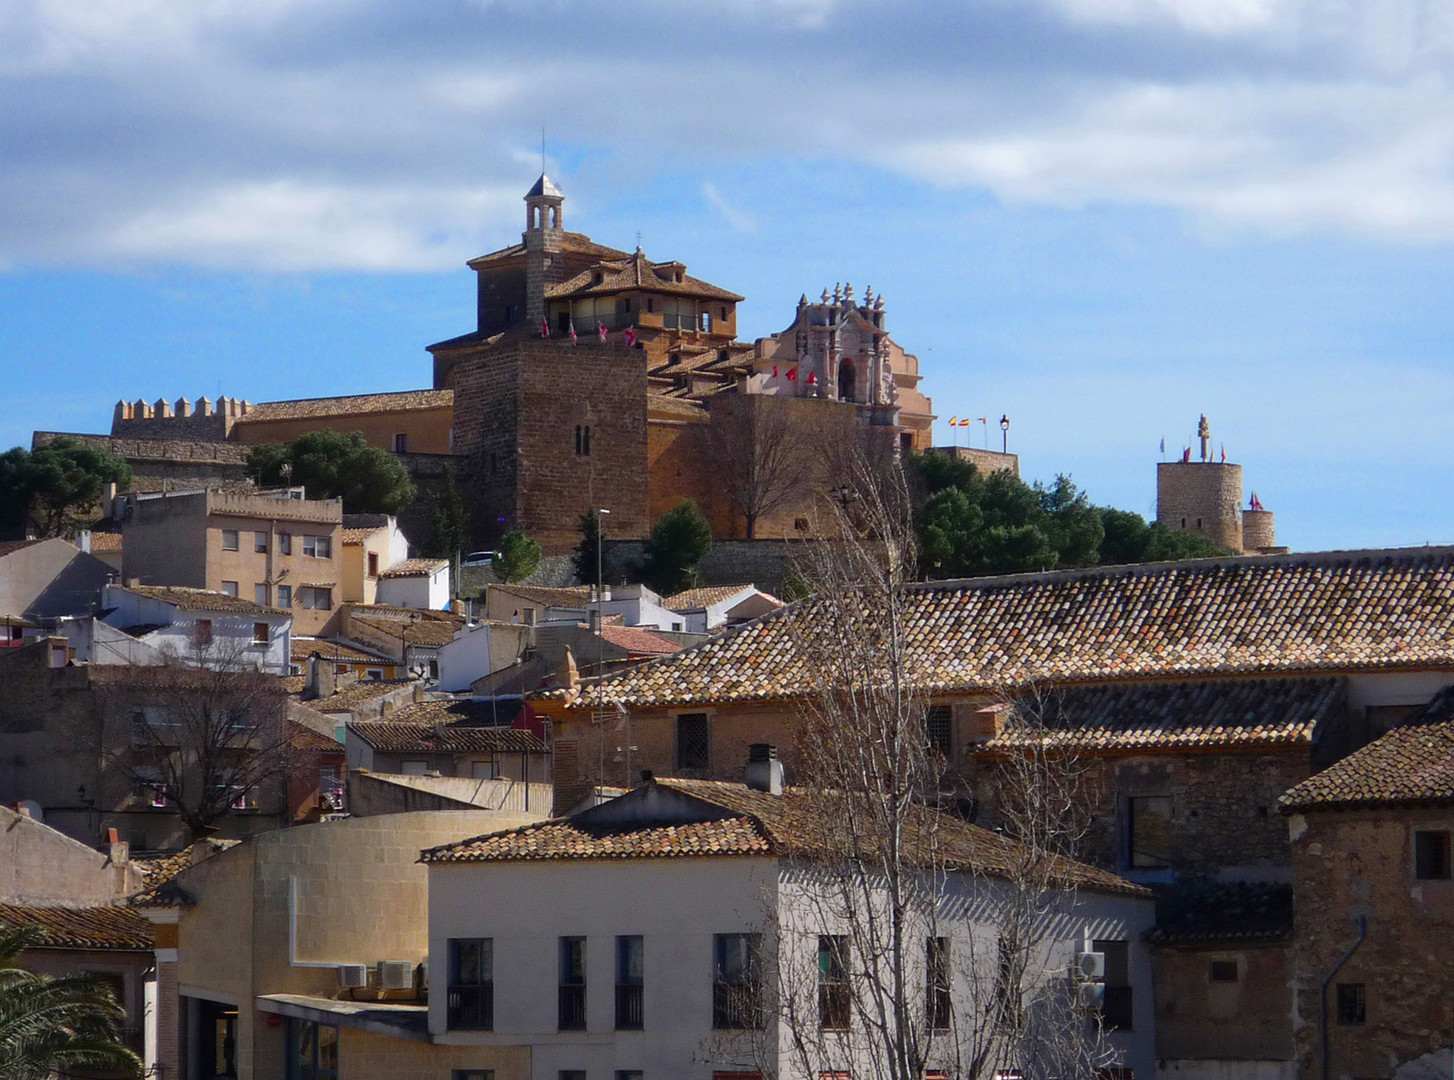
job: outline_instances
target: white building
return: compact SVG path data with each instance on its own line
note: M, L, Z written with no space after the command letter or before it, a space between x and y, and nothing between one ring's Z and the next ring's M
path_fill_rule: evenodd
M106 586L102 592L103 622L163 653L206 667L241 667L279 675L288 675L291 652L292 615L220 592L175 586Z
M665 598L661 604L681 618L683 631L691 633L706 633L757 618L783 606L782 601L752 584L703 587L687 590Z
M443 610L449 608L450 594L449 561L441 559L410 558L379 573L376 594L378 604L429 610Z
M812 796L800 789L755 790L737 784L662 779L566 818L431 849L422 855L429 868L430 1036L435 1043L485 1047L530 1046L534 1080L609 1080L613 1077L719 1080L764 1074L811 1080L789 1050L783 1011L760 1014L742 1002L770 1001L774 986L802 1003L802 1016L829 1017L835 989L797 983L791 972L816 980L825 940L831 953L844 928L825 921L812 878L818 870L802 824ZM1071 864L1074 889L1056 893L1045 917L1036 970L1042 984L1080 993L1069 972L1078 953L1094 952L1091 943L1123 956L1135 1017L1134 1030L1109 1035L1122 1067L1150 1077L1155 1067L1149 952L1140 939L1155 919L1150 894L1106 872ZM948 873L937 893L937 921L918 959L917 985L926 986L930 950L943 949L946 1005L964 1017L985 1015L985 986L995 982L999 925L987 914L1004 884L966 868ZM849 1019L837 1060L819 1060L810 1070L826 1075L872 1075L853 1064L863 1045L862 1023ZM1009 842L958 820L938 819L959 850L1003 850ZM773 957L754 975L750 957ZM1074 1024L1093 1025L1091 1014L1075 1013Z

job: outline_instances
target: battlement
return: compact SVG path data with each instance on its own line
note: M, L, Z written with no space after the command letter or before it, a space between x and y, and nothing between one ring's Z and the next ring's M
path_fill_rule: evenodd
M224 396L214 402L205 396L192 401L181 397L174 403L163 398L151 403L142 398L132 402L120 401L114 406L112 436L146 439L184 439L198 441L227 441L233 424L253 410L252 402Z

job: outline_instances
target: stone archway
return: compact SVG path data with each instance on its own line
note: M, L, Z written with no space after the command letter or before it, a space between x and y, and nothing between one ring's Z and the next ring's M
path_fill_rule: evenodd
M839 399L845 401L856 401L856 371L854 363L846 358L840 361L837 382L837 394Z

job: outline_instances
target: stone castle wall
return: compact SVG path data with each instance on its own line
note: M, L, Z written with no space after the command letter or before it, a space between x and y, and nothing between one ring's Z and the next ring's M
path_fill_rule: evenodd
M1242 536L1243 547L1248 553L1276 547L1274 515L1270 510L1241 510Z
M1192 532L1237 552L1243 549L1241 516L1242 470L1240 465L1209 462L1160 462L1157 468L1157 522L1169 530Z

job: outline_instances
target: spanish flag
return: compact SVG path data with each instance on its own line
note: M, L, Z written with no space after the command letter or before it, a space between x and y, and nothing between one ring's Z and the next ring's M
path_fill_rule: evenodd
M958 426L958 416L952 416L949 422L949 426Z

